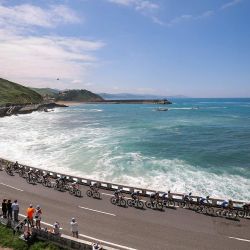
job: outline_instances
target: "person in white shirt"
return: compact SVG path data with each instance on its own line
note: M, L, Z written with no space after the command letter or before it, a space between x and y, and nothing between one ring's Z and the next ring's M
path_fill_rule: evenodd
M13 213L14 221L17 222L19 221L18 217L19 213L19 203L18 205L17 200L15 200L13 204L12 202L12 209Z
M72 218L71 222L70 223L71 227L71 231L73 236L74 237L78 238L78 224L76 220L74 219L76 218Z

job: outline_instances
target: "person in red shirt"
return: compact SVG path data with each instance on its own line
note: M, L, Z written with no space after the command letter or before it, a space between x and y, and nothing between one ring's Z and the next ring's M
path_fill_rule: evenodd
M35 209L34 209L32 204L31 203L28 209L27 208L27 213L28 225L31 225L32 228L34 225L33 214L34 216Z

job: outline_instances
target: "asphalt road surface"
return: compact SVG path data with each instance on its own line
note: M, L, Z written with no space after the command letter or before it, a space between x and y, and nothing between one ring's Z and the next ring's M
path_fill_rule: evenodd
M233 221L228 219L203 215L187 209L178 208L174 209L166 208L162 211L147 209L142 210L131 207L124 208L117 206L111 204L110 199L113 194L109 191L100 189L101 196L101 200L99 200L87 197L86 192L89 187L81 186L83 197L79 198L73 196L66 192L60 192L53 189L44 187L40 184L35 185L29 184L17 174L14 176L7 175L5 171L0 171L0 199L6 198L12 200L17 199L20 206L20 214L25 215L25 212L31 202L35 206L39 204L43 211L42 219L44 227L50 228L55 221L59 221L64 233L70 235L70 223L72 216L78 221L80 238L90 241L100 241L105 245L120 249L135 250L133 249L160 250L164 249L168 250L191 249L203 250L204 249L233 250L250 249L250 219L242 219L239 221Z

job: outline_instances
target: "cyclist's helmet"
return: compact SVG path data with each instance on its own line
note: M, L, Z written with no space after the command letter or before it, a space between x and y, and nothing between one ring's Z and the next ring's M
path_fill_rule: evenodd
M193 194L190 192L189 195L190 196Z

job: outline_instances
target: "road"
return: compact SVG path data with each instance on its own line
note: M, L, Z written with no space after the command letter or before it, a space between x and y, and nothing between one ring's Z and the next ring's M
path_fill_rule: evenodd
M25 179L21 178L16 174L13 176L6 175L5 171L0 171L0 199L6 198L11 200L17 199L20 205L20 213L24 215L26 210L31 202L35 207L39 203L43 212L42 219L44 226L49 227L56 221L59 221L64 233L70 235L70 228L69 223L72 217L76 218L79 224L79 228L80 238L90 241L101 241L106 245L119 249L136 250L159 250L165 249L184 250L194 249L201 250L205 249L222 250L237 250L250 249L250 219L242 219L239 221L234 221L223 218L206 216L187 209L178 208L174 209L166 208L163 212L149 209L141 210L132 207L124 208L113 205L110 202L111 192L106 190L100 190L102 198L100 201L86 196L87 187L81 187L83 197L79 198L73 196L66 192L60 192L53 189L47 188L39 184L35 185L28 184Z

